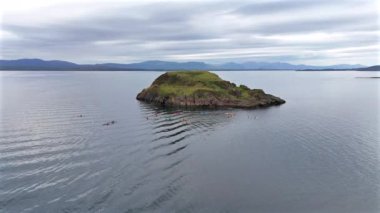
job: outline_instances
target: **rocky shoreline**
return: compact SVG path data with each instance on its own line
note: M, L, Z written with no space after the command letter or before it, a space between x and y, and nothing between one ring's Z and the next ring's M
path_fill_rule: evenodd
M155 80L149 88L143 90L137 95L136 99L144 102L156 104L166 107L191 107L214 108L253 108L266 107L283 104L285 101L278 97L266 93L260 89L250 89L243 85L238 87L233 83L221 79L215 74L207 72L195 72L188 74L190 71L188 72L177 72L165 73ZM172 92L165 92L169 86L173 88ZM211 81L203 77L210 74ZM201 74L202 78L197 77L197 73ZM199 87L199 89L193 89Z

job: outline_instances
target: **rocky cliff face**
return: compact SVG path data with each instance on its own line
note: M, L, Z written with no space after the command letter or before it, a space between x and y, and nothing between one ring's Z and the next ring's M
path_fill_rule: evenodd
M268 107L266 106L279 105L286 102L282 99L266 93L260 89L250 89L243 85L237 86L233 83L221 79L215 74L208 72L201 72L190 71L186 72L173 72L165 73L155 80L149 88L143 90L137 95L137 99L145 102L158 104L163 106L194 107L219 108L222 107L245 108Z

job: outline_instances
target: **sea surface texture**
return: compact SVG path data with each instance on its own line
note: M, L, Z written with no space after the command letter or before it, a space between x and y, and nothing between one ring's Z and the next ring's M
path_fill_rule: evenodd
M188 212L339 213L380 213L379 119L380 79L357 77L380 76L375 72L299 72L293 71L215 72L224 79L253 88L260 88L287 101L280 106L254 110L229 109L217 110L174 110L164 109L137 101L134 97L163 72L47 72L36 71L14 72L2 71L0 75L0 212Z

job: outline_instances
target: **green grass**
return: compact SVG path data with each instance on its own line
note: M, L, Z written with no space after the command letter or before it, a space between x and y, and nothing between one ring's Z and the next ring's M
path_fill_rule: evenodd
M252 91L247 87L243 85L237 86L233 83L226 81L222 80L219 76L213 73L205 71L178 71L176 72L168 72L162 75L154 81L152 85L148 90L155 91L161 96L191 96L206 97L211 95L221 97L233 99L246 99L252 96Z
M175 76L191 81L222 81L222 79L220 77L213 73L206 71L178 71L176 72L169 72L168 75L171 76Z

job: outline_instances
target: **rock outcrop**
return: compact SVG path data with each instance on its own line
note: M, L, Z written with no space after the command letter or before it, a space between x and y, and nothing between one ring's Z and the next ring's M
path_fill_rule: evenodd
M195 107L218 108L228 107L237 108L249 108L266 107L286 103L282 99L266 93L260 89L251 89L243 85L237 86L236 84L223 80L213 73L205 71L180 71L178 72L168 72L160 76L154 81L150 87L143 90L138 94L136 98L141 101L158 104L163 106L182 107Z

